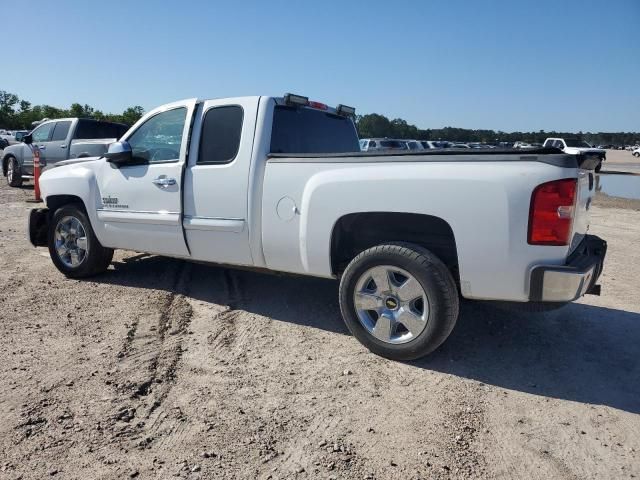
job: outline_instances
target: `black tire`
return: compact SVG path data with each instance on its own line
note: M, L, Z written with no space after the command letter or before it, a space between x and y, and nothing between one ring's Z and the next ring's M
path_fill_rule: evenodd
M17 161L15 157L9 157L7 164L7 182L9 186L14 187L19 187L23 184L22 174L21 170Z
M370 248L361 253L349 263L341 279L339 297L342 316L350 332L365 346L374 353L387 358L404 361L413 360L426 356L437 348L448 338L456 323L459 311L459 298L456 284L449 270L440 259L426 249L414 244L406 243L389 243ZM411 274L419 283L427 297L429 309L426 326L417 337L406 343L394 344L381 341L368 331L359 320L354 303L354 296L357 282L369 269L382 265L388 265L402 269Z
M66 276L70 278L80 278L92 276L103 272L107 269L112 259L114 253L113 249L103 247L100 243L95 235L90 222L83 207L77 204L69 204L57 209L50 221L48 233L48 246L51 258L56 268ZM56 228L61 220L66 217L72 217L78 220L85 231L87 246L86 255L79 265L75 266L69 266L60 257L56 249L55 236Z

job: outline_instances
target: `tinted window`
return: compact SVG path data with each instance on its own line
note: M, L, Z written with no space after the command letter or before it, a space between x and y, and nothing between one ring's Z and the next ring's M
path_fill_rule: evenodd
M371 148L376 148L377 146L377 145L376 141L370 141L369 146Z
M66 140L71 124L71 121L62 121L60 122L56 122L52 137L51 136L51 141L62 141Z
M232 161L237 154L239 148L241 136L243 119L243 111L241 107L237 106L214 107L206 112L203 123L198 160L197 164L208 163L226 163Z
M380 146L385 148L402 149L407 149L406 143L393 140L382 140L384 141L380 141Z
M80 120L74 135L74 139L91 139L114 138L118 139L129 129L125 125L106 122L102 122L89 120Z
M34 142L44 142L48 141L52 130L55 124L54 122L42 125L38 127L33 131L32 136Z
M186 108L178 108L157 114L145 121L128 139L132 149L133 157L139 161L156 162L179 159L186 116Z
M360 151L357 134L352 119L321 111L308 108L300 108L284 106L276 106L274 113L270 152L275 153L332 153L355 152Z
M591 148L591 145L584 141L572 139L568 139L566 140L565 141L566 145L570 147L585 148Z

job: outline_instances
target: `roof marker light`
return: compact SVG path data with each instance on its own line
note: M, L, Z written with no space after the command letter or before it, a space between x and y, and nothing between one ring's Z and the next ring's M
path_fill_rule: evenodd
M288 93L284 95L284 100L287 105L298 105L305 106L309 104L309 100L308 97L304 97L304 96Z
M348 116L355 116L355 108L340 104L339 104L336 109L336 113L339 115Z

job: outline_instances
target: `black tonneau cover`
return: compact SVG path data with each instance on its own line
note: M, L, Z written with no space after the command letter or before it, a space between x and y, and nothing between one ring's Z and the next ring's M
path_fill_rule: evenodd
M575 168L594 169L600 161L597 155L585 154L575 155L565 154L562 150L555 148L540 148L534 149L440 149L414 151L362 152L328 153L318 154L272 153L268 155L268 161L278 163L306 162L311 163L370 163L374 157L376 161L393 162L421 162L488 161L535 161L565 168ZM403 158L405 157L419 157L417 158Z

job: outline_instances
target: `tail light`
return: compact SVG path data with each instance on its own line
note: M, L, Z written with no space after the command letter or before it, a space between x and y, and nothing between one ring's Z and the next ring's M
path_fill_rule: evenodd
M534 189L531 200L529 220L528 243L534 245L547 245L562 246L569 245L574 215L577 184L577 179L564 179L541 184Z
M320 102L314 101L309 101L308 106L312 108L323 110L328 110L328 106L325 104Z

